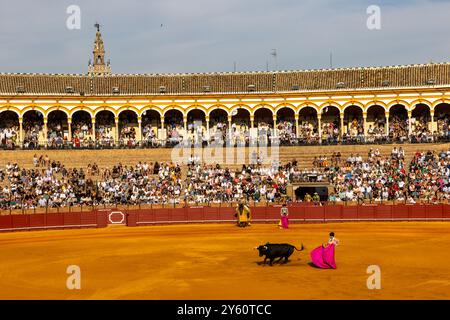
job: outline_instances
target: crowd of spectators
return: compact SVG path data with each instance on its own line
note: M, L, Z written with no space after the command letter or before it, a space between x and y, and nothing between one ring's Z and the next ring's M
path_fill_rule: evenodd
M450 150L438 152L417 152L409 164L405 164L405 153L402 147L394 147L390 155L382 155L378 149L370 149L365 159L359 154L352 154L343 159L340 153L333 153L331 157L321 156L315 158L312 169L300 168L295 160L284 165L273 164L269 166L262 165L262 158L255 154L255 158L250 165L244 165L239 169L231 169L218 164L211 165L203 164L199 158L192 156L184 172L180 166L172 163L139 163L133 166L118 164L110 168L100 168L96 163L90 164L85 168L67 168L64 164L50 159L47 155L33 158L34 167L30 169L21 168L17 163L8 163L4 169L0 170L0 208L23 209L41 207L55 207L128 204L126 205L157 204L201 204L233 202L243 198L256 202L280 202L287 199L287 189L289 184L295 182L329 182L333 190L327 200L334 202L368 201L373 202L393 201L409 203L414 203L418 201L439 202L450 200Z

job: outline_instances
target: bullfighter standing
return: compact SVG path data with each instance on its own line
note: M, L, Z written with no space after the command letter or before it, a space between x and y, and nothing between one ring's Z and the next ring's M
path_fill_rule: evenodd
M251 218L251 212L250 208L246 205L244 201L240 201L236 209L237 225L240 227L245 227L250 226Z

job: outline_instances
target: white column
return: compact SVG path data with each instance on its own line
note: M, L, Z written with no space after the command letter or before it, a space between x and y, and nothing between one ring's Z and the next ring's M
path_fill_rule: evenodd
M119 143L119 117L115 117L115 142L116 140L115 144L118 145Z
M367 124L367 113L363 113L363 124L364 136L366 136L368 131Z
M342 114L344 113L340 114L340 135L342 139L344 132L344 114Z
M207 116L205 117L206 125L206 133L209 140L210 137L210 120L209 116Z
M277 127L277 114L275 114L277 113L273 114L273 128L274 130L273 129L274 136L278 136Z
M23 119L21 116L19 119L19 144L22 148L23 144Z
M228 133L230 141L231 143L232 133L232 116L228 116Z
M385 132L386 136L389 136L389 111L385 112L385 117L386 121L385 126L386 124Z
M44 129L43 127L44 133L44 145L47 146L48 144L48 129L47 124L48 120L47 117L44 117Z
M72 141L72 127L71 129L72 119L70 118L68 118L68 140L69 142Z
M94 142L95 145L96 139L96 126L95 117L91 119L92 129L92 139Z
M138 131L136 137L137 142L143 141L142 140L142 131L143 133L142 126L142 118L140 117L138 117Z
M412 117L412 112L408 111L408 135L411 135L412 133L412 125L411 121Z
M319 143L322 143L322 133L321 118L321 114L318 114L317 120L319 121L317 123L318 127Z
M161 116L161 127L159 131L158 138L160 140L165 140L167 138L166 131L164 127L164 118L165 120L164 116Z
M431 126L430 130L432 133L436 131L437 131L437 130L434 119L434 110L432 110L430 111L431 119Z
M297 114L295 114L295 120L296 134L296 138L299 138L299 115Z

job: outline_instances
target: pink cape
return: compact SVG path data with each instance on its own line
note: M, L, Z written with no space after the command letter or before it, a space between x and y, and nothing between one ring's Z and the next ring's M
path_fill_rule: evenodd
M285 229L289 227L289 221L287 216L283 216L282 214L281 219L281 224L282 228L286 228Z
M316 267L326 269L336 269L335 256L334 258L335 252L335 246L334 244L330 244L329 246L325 248L322 246L320 246L313 250L310 254L312 261L312 262Z

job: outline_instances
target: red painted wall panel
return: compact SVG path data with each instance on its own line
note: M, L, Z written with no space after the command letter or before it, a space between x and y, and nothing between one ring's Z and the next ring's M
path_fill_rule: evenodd
M237 221L237 219L234 215L236 214L236 212L235 208L231 207L223 207L219 209L219 216L220 220L224 220L226 221L230 220Z
M450 219L450 204L444 204L443 207L443 218Z
M409 216L408 210L409 212L409 207L410 206L406 205L401 204L403 205L398 205L392 206L392 218L396 220L407 220Z
M192 208L181 209L182 210L184 210L185 214L187 214L188 219L186 220L193 221L203 221L204 219L204 208L202 207L190 207ZM174 209L176 210L180 210L180 209Z
M342 206L342 219L358 219L358 207L356 206Z
M293 220L294 219L298 221L299 219L300 221L298 222L304 221L305 217L305 206L292 206L288 207L289 213L289 219Z
M427 220L428 219L442 219L443 217L443 206L442 204L440 205L430 205L426 206L425 211Z
M146 210L142 210L137 213L137 222L146 222L144 223L154 222L155 220L154 214L154 210L150 209L144 209Z
M32 214L30 215L29 216L29 226L33 228L45 228L46 226L46 214Z
M169 209L154 209L154 221L156 222L169 221Z
M342 206L340 205L333 205L329 206L326 206L325 209L325 220L338 220L342 218Z
M65 213L63 214L64 220L64 225L67 226L79 226L81 223L81 217L80 213Z
M214 220L219 220L219 208L217 207L205 207L204 210L204 219L205 221Z
M318 222L320 221L324 221L325 217L325 207L321 206L308 206L310 207L305 207L305 219L308 220L313 220Z
M108 216L109 212L105 211L98 211L94 214L96 214L97 222L97 228L101 228L109 226L108 225Z
M8 229L12 227L12 222L11 215L1 215L0 218L0 229Z
M281 210L282 206L280 205L273 205L275 206L271 206L267 207L266 215L266 219L275 220L279 220L281 216Z
M375 219L375 206L369 205L365 206L361 205L362 206L358 206L358 210L357 215L358 213L358 219L368 220L372 220Z
M12 228L28 228L29 226L29 215L12 215Z
M424 219L426 216L426 205L407 205L408 209L408 217L411 219Z
M80 224L85 225L96 225L97 223L97 216L96 212L84 212L80 213Z
M375 209L375 215L376 219L383 220L388 220L392 219L392 206L386 205L377 205Z
M252 220L266 220L267 218L267 207L263 206L259 207L250 207Z

